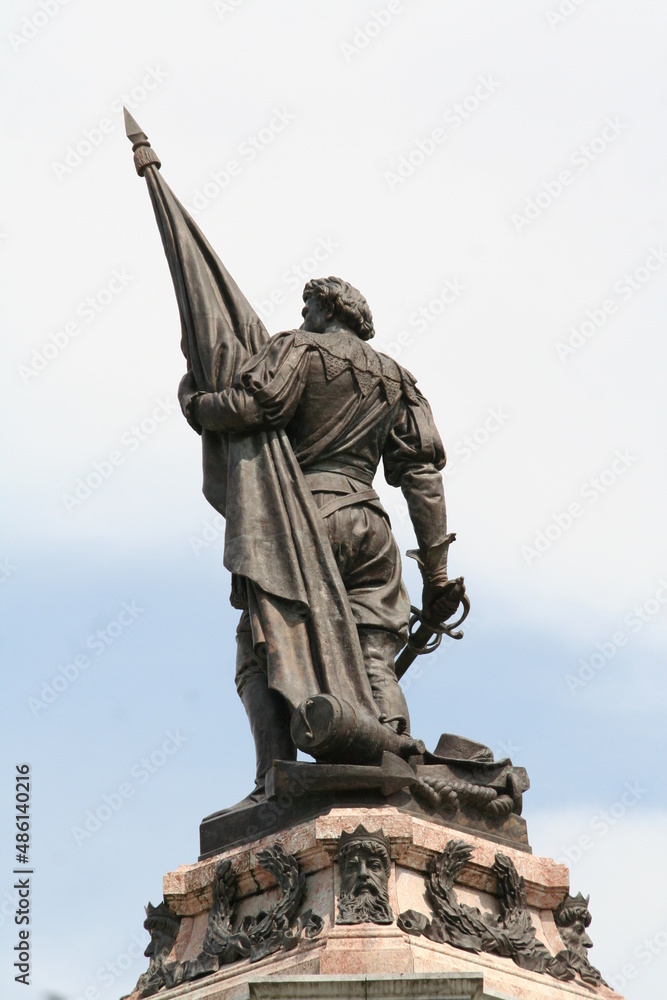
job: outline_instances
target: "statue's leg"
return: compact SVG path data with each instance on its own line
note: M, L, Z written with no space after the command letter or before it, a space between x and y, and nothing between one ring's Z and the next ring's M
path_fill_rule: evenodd
M406 700L395 674L394 659L405 642L410 611L410 601L402 581L400 553L387 517L379 504L343 507L326 518L328 537L348 595L351 609L356 621L366 670L376 704L393 729L400 734L409 730L409 715Z
M409 713L405 696L396 677L394 665L394 658L403 645L401 638L395 633L382 629L359 627L358 631L366 669L375 701L382 713L381 718L388 720L388 724L399 734L409 731Z
M256 759L256 775L255 786L248 798L248 802L259 801L265 798L265 777L275 760L296 760L296 748L290 737L290 712L282 696L269 688L266 673L266 665L255 651L248 616L244 612L237 630L237 649L236 686L248 717L255 745Z

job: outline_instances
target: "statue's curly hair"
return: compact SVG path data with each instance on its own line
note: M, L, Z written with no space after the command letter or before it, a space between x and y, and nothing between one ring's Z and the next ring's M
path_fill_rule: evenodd
M365 341L369 340L375 336L372 314L364 297L355 287L337 277L331 276L327 278L313 279L307 283L303 292L303 301L310 297L318 298L324 305L332 308L341 321L353 329L359 338Z

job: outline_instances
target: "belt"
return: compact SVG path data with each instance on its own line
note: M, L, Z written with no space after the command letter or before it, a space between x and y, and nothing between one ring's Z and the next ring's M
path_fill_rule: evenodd
M309 468L303 471L311 491L334 492L348 493L351 488L361 490L372 488L372 476L365 481L360 476L342 472L336 472Z
M337 497L323 505L319 510L322 517L326 518L335 512L343 508L367 501L374 500L379 500L379 496L374 489L368 490Z

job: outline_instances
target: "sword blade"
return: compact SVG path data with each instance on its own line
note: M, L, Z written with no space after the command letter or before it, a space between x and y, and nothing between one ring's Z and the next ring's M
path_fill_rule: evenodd
M395 670L398 681L404 675L419 654L412 646L425 648L428 642L436 633L427 625L422 623L416 631L411 637L410 644L406 644L395 660Z

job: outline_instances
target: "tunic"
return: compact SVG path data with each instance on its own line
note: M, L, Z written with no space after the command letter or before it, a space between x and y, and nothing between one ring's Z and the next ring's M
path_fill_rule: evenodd
M429 406L411 373L346 330L319 334L298 330L278 334L240 369L230 390L199 395L197 419L206 430L237 434L284 429L319 508L335 498L368 491L381 462L387 483L402 489L421 551L441 542L446 535L446 514L441 473L447 459ZM377 497L338 510L326 517L326 529L357 626L383 628L404 636L411 606L401 578L401 558L386 514Z

